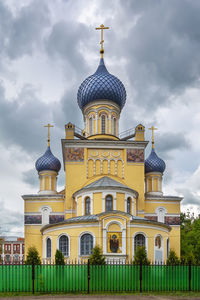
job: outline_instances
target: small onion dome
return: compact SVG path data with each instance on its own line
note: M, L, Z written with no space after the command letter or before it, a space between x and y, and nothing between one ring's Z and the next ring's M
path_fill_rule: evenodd
M58 159L53 155L49 146L48 146L46 151L43 156L42 156L36 161L35 166L37 171L39 172L44 170L53 171L57 172L58 173L61 167L61 163L60 163L59 159Z
M154 149L153 148L149 156L145 161L145 173L154 172L158 172L163 173L166 167L165 163L162 159L158 157Z
M80 86L78 92L77 96L78 104L81 109L86 105L91 102L97 100L110 100L114 102L119 105L121 110L125 104L126 100L126 91L124 86L122 82L116 77L108 72L104 64L103 58L101 58L100 63L95 73L84 80Z

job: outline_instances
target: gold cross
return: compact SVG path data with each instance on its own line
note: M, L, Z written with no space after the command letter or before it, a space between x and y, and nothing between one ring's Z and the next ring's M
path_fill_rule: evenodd
M97 30L101 30L101 43L100 41L101 46L100 55L101 53L101 58L103 58L104 49L103 48L103 42L104 44L103 35L103 30L105 29L109 29L109 27L105 27L102 23L99 28L98 26L96 29Z
M48 128L48 138L47 140L48 144L48 148L50 145L50 127L54 127L55 126L49 124L49 123L46 125L43 126Z
M148 129L151 130L152 130L152 150L154 147L154 131L158 129L153 126L150 128Z

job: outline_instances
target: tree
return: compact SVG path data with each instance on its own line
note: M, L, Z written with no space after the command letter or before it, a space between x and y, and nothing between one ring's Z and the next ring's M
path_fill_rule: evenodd
M89 258L91 264L100 265L105 265L105 258L102 253L102 251L100 247L101 246L96 245L92 250L92 253Z
M63 253L59 250L57 248L55 255L55 264L58 265L65 265L65 261Z
M181 216L181 260L185 262L185 263L200 264L200 254L199 256L200 250L200 220L199 216L195 218L194 213L192 213L188 211L187 213L182 213Z
M35 249L37 248L33 246L28 248L28 252L26 260L26 264L31 265L39 265L41 264L41 260L37 249Z
M174 265L172 266L176 265L179 265L180 263L180 261L174 250L170 250L168 258L166 264L169 265Z
M138 264L136 265L140 264L145 265L150 265L150 261L148 260L147 255L146 248L143 246L138 246L136 249L134 257L133 264Z

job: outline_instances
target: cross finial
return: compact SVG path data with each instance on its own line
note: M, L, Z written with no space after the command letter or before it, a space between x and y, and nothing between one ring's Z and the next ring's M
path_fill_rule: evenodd
M148 129L151 130L152 130L152 149L154 149L154 131L158 129L153 126L150 128Z
M101 30L101 43L100 41L101 47L100 51L101 57L102 59L103 57L104 52L103 45L104 42L103 37L103 30L105 29L109 29L109 27L105 27L102 23L100 26L101 27L96 27L96 30Z
M50 147L50 127L54 127L55 126L49 124L49 123L46 125L43 126L48 128L48 137L47 141L48 143L48 147Z

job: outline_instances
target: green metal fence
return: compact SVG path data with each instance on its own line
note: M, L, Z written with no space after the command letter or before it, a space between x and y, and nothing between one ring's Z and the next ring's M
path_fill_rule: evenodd
M36 292L43 293L68 293L117 292L137 292L160 291L200 291L200 266L187 266L181 265L177 266L155 265L146 266L127 264L92 265L88 264L68 264L63 266L49 265L39 265L35 266L27 265L0 265L0 293L11 292L28 292L32 293Z

